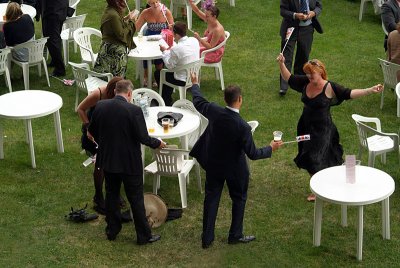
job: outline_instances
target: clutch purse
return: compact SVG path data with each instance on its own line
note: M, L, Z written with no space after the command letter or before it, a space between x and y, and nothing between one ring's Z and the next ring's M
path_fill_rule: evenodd
M162 126L162 120L163 118L167 118L171 120L173 120L174 123L173 126L176 126L178 122L182 119L183 115L181 113L167 112L159 112L157 115L157 121L160 126Z

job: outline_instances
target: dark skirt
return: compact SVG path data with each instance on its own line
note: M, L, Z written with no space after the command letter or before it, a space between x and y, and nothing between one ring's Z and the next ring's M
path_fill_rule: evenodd
M127 50L126 46L102 42L100 48L96 62L94 67L94 71L101 73L111 73L115 76L125 77L126 72L127 68Z

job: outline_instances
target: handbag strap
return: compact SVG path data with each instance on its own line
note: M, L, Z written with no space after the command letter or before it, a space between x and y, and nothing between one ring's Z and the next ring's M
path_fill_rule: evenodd
M166 16L166 11L167 9L165 5L164 4L160 4L160 8L163 15L166 20L167 25L169 26L169 22Z

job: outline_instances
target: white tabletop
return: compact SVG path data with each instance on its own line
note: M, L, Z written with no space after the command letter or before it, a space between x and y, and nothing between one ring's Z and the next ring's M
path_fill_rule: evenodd
M35 8L31 6L26 4L22 4L21 7L23 14L27 14L33 19L36 15L36 10ZM8 3L1 3L0 6L0 24L2 24L5 22L3 16L5 15Z
M149 107L149 117L145 118L148 129L152 124L155 128L155 131L153 133L149 133L149 136L163 139L174 138L180 137L188 134L192 132L198 128L200 124L200 119L198 115L188 110L169 106L158 106L154 107ZM182 119L178 122L176 126L169 129L168 133L164 133L163 128L157 122L157 114L160 112L171 112L180 113L183 115Z
M2 95L0 97L0 117L8 118L13 119L28 119L35 118L47 115L55 112L61 108L63 104L62 99L59 95L48 91L36 90L22 90L20 91L16 91Z
M134 58L138 60L150 60L155 59L162 58L162 53L160 49L159 42L160 41L148 41L146 36L143 36L140 42L138 37L134 37L133 39L136 45L136 48L131 50L128 55L128 57Z
M393 193L395 188L395 183L391 176L380 170L371 167L363 166L356 166L356 181L354 184L346 183L345 166L343 165L328 168L320 171L313 175L310 182L310 186L311 190L315 195L323 200L334 203L348 205L362 205L371 204L385 199Z

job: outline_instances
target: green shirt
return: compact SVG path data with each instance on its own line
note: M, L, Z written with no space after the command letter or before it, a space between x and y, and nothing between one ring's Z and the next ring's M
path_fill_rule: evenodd
M130 20L125 20L122 15L117 12L113 7L107 6L103 14L101 21L101 25L100 29L102 33L102 40L107 43L123 45L130 49L134 48L133 37L135 30L135 24Z

